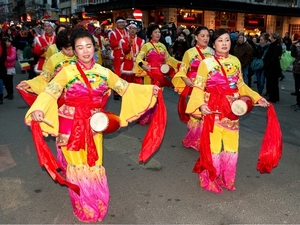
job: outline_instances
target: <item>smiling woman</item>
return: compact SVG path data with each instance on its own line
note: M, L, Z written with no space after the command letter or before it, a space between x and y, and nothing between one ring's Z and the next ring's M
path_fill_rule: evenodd
M153 139L153 135L149 135L151 139L151 146L142 148L140 161L144 162L153 154L160 144L164 133L166 117L165 109L160 96L157 101L156 95L161 96L158 86L148 85L129 84L111 71L97 64L94 60L95 42L91 34L86 31L76 31L71 38L71 44L78 59L76 64L65 67L57 74L38 97L26 114L26 124L31 125L36 148L39 156L43 155L45 157L39 157L40 165L44 166L52 177L60 183L68 186L71 201L75 215L80 221L89 222L102 221L107 213L109 201L109 192L105 170L102 164L103 155L102 136L104 132L95 132L90 125L90 118L98 112L104 112L106 103L111 90L112 89L122 96L122 101L120 119L120 126L127 126L129 122L136 120L146 111L154 107L161 109L157 115L163 119L160 128L160 137ZM56 142L61 149L67 162L66 175L66 180L55 171L61 167L53 158L41 136L42 131L46 135L50 134L57 136ZM58 108L57 100L62 95L65 104ZM47 121L52 122L51 127Z
M257 93L250 89L243 81L241 64L237 58L229 54L231 43L229 32L225 29L217 29L212 37L212 42L215 49L214 57L205 58L201 63L197 71L197 75L194 82L194 87L188 103L186 113L193 115L194 117L203 119L203 129L200 138L200 151L201 159L199 158L194 167L194 172L198 173L200 186L206 190L217 193L222 193L222 187L231 191L235 190L235 185L236 165L238 157L239 119L231 110L232 102L240 96L246 95L251 97L252 103L257 103L263 107L269 106L268 102Z

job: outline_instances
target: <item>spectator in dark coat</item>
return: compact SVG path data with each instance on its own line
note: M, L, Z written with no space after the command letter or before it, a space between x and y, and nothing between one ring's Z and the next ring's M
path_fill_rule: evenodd
M24 60L23 59L23 51L29 40L30 40L34 38L28 27L24 26L22 26L22 30L17 34L13 40L13 46L15 46L17 51L17 57L18 61Z
M269 34L265 33L261 35L259 39L260 40L258 45L257 46L255 55L255 58L262 59L264 58L267 51L270 43L269 40ZM265 71L264 66L263 68L256 70L255 73L257 85L257 89L259 94L262 95L263 90L265 85L265 77L264 75Z
M292 43L291 37L290 39L289 34L290 33L286 32L284 37L283 40L284 45L285 44L287 52L288 51L292 50L291 49Z
M279 80L282 71L280 65L280 58L282 54L281 38L280 34L276 33L272 33L270 36L271 45L270 43L268 50L265 55L264 60L265 73L266 81L266 85L267 93L269 94L269 98L268 101L275 103L279 101Z
M245 36L243 32L241 32L237 37L237 43L235 47L234 48L233 55L237 57L239 60L241 64L242 68L242 72L245 84L249 85L248 84L248 74L249 66L253 59L253 50L251 45L247 42L247 38Z
M172 49L174 58L178 60L178 61L182 61L183 56L186 50L189 49L188 44L186 38L186 34L185 32L181 32L173 45Z
M138 25L137 28L137 37L141 38L142 39L146 42L146 33L144 29L142 29L141 25Z

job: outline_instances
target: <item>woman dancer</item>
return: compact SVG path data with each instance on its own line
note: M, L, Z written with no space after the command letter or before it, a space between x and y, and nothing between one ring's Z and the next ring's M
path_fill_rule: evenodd
M239 61L236 57L229 54L231 43L229 32L225 29L217 29L212 37L212 41L215 52L214 56L203 60L200 65L197 72L197 76L194 82L194 87L188 103L186 112L199 118L203 118L204 124L200 139L200 152L201 156L194 167L194 172L197 172L199 176L200 186L206 190L218 193L222 193L221 186L231 191L235 190L234 181L235 183L236 166L238 155L238 144L239 134L238 117L232 113L230 105L237 98L241 95L247 95L253 98L253 103L257 103L263 107L267 107L269 103L257 93L252 90L244 83L241 71L241 65Z
M196 28L194 33L196 42L196 46L192 48L185 52L182 62L184 63L184 67L181 67L180 71L176 74L172 80L174 86L174 90L180 94L180 98L178 104L178 111L180 119L187 124L188 132L182 141L183 145L188 148L193 148L198 151L199 151L200 140L199 140L202 127L202 121L195 117L185 114L186 106L186 99L191 93L194 84L193 83L196 77L198 68L201 61L208 57L212 56L214 52L213 48L208 47L210 36L208 28L204 26L200 26Z
M134 69L134 73L138 76L144 76L144 84L154 84L160 87L168 87L172 86L171 81L166 76L173 77L176 71L177 72L181 64L181 63L174 58L170 56L165 46L159 41L161 37L161 31L158 25L153 24L148 27L147 32L147 37L151 40L144 44L136 58L136 64ZM140 118L139 122L142 126L150 122L151 120L155 109L150 110ZM167 72L163 74L163 67L171 69Z
M18 89L26 90L32 92L36 94L40 94L44 90L47 85L53 78L62 68L71 64L75 64L77 59L74 53L74 51L71 45L70 39L71 33L72 35L72 30L68 29L62 29L57 36L56 45L59 51L50 57L46 62L43 67L42 73L33 79L22 81L17 86Z
M158 86L150 85L145 85L129 84L111 71L95 63L94 58L95 46L95 42L91 34L87 31L78 31L72 36L71 41L72 46L78 58L76 65L71 65L62 69L47 86L44 92L40 94L27 113L25 117L26 124L31 124L36 147L38 152L40 148L45 148L45 143L40 138L37 142L37 134L41 132L36 125L38 121L44 134L49 134L57 136L57 142L61 147L64 155L68 163L66 174L67 182L56 173L57 164L50 160L45 163L45 167L52 176L60 182L69 186L69 193L75 216L80 220L86 222L95 222L103 220L108 210L109 194L105 169L102 165L103 152L102 141L102 133L97 133L93 131L89 125L89 120L92 114L98 111L102 111L102 100L111 88L123 97L120 116L121 126L127 126L128 123L138 118L147 109L153 107L156 103L156 94L160 95ZM64 90L63 96L65 100L65 104L58 109L57 100ZM48 121L53 122L51 126L41 121Z

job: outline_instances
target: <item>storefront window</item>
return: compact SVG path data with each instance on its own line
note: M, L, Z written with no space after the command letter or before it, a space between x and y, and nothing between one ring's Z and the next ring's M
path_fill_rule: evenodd
M236 26L237 14L238 13L232 12L217 11L216 13L215 11L215 27L216 29L220 28L224 28L230 31L232 31L236 30Z
M184 25L188 28L192 28L191 27L196 25L197 26L201 24L203 24L203 11L199 10L190 9L186 9L178 8L177 11L177 21L178 25Z
M256 14L245 14L244 27L244 31L245 33L251 35L249 36L260 35L261 31L266 29L265 28L266 15Z

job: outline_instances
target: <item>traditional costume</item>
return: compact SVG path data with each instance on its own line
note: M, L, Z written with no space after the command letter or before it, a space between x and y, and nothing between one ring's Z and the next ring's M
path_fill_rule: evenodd
M170 80L165 77L166 75L172 78L182 65L183 66L181 62L170 56L166 48L163 44L159 42L155 42L151 40L151 41L143 45L136 59L136 64L134 70L135 76L141 76L145 78L144 83L147 83L150 79L150 83L157 85L161 87L168 86L173 86ZM168 74L163 74L160 67L164 65L169 65L170 69ZM152 68L150 71L144 71L141 66L144 64Z
M109 70L97 64L92 64L91 68L87 68L82 64L77 62L76 65L71 65L62 69L47 86L45 90L38 97L27 113L25 118L26 124L32 124L33 134L37 151L43 153L45 147L41 138L37 137L35 126L36 122L31 120L30 114L35 110L39 110L43 111L45 120L52 122L53 127L41 122L40 127L44 134L57 136L56 144L60 145L64 155L68 163L66 175L66 181L57 174L56 169L61 166L54 161L48 160L39 163L46 168L52 178L69 187L69 193L74 212L78 219L85 222L94 222L101 221L107 213L109 201L109 191L106 178L105 169L102 165L103 151L102 143L103 139L102 133L97 133L92 130L89 125L89 120L92 114L98 111L103 111L103 100L111 88L123 97L121 106L120 121L121 126L127 126L129 122L135 120L148 109L154 107L161 98L161 92L158 99L152 94L154 89L152 85L143 85L131 84L121 79L115 74ZM58 109L57 100L64 91L63 96L65 100L65 104ZM143 162L148 159L145 155L140 155L139 161ZM161 118L166 116L165 109L161 108L165 115L157 115ZM154 140L151 135L151 143L146 144L150 148ZM156 148L159 146L160 142L158 142Z
M129 40L129 36L127 31L125 29L121 29L115 28L114 30L109 33L109 42L111 46L113 52L112 52L114 59L113 57L114 72L119 76L121 76L121 65L124 59L124 56L128 54L130 52L131 48Z
M241 72L241 65L238 59L231 55L226 56L228 57L216 56L204 59L201 63L198 69L197 76L194 82L194 87L187 105L186 113L190 114L201 119L201 114L198 108L204 104L207 104L211 111L219 112L220 114L214 113L203 117L204 123L200 139L200 152L201 156L194 167L194 172L198 172L201 187L209 191L220 193L222 192L221 186L231 190L235 190L234 181L235 183L236 167L238 156L239 122L239 118L232 113L230 106L235 99L242 95L250 96L253 100L253 104L260 100L261 96L246 85L243 80L243 76Z
M35 69L38 74L42 72L42 70L44 63L46 59L46 52L44 49L45 47L49 48L48 47L56 42L56 36L53 32L51 35L44 33L35 38L35 43L33 51L35 55L39 56L39 59ZM48 23L53 27L55 26L55 24L51 22L47 21L45 21L45 24Z
M160 87L168 87L173 86L171 82L166 76L172 77L176 73L182 64L174 58L170 56L166 48L163 44L159 42L155 42L151 40L151 41L143 45L136 59L136 63L134 68L134 72L136 76L144 77L144 84L150 84L148 83L154 84ZM151 121L155 111L155 107L144 114L138 121L140 125L145 125ZM168 74L163 74L161 70L161 66L166 65L170 67L170 70ZM149 66L152 70L145 71L141 68L144 64Z
M55 77L57 73L61 71L63 67L67 67L66 66L75 64L77 60L76 56L69 57L65 55L61 52L57 52L49 58L45 64L44 65L41 74L34 78L30 80L24 81L26 82L30 85L30 89L28 89L29 92L33 92L37 94L39 94L44 91L44 90L49 82Z
M55 43L51 45L50 45L47 50L46 53L46 61L53 55L58 52L59 52L59 50L56 45Z
M145 42L144 40L136 36L129 36L131 50L126 56L125 54L123 62L121 65L121 77L125 80L131 83L137 83L141 84L144 82L143 81L142 77L136 77L133 71L135 65L136 59L137 56ZM136 26L135 24L131 24L128 26L132 26L136 28Z
M202 120L189 115L185 113L187 102L187 97L191 94L193 87L186 86L185 81L181 78L188 77L194 82L200 62L206 58L213 56L214 50L209 47L201 47L197 45L196 46L186 51L183 57L183 60L184 66L180 68L179 72L175 74L172 80L174 87L174 91L179 92L180 96L178 104L178 113L181 121L187 124L188 133L187 134L182 141L183 145L188 148L193 148L198 151L199 151L200 140L200 136L202 128Z

